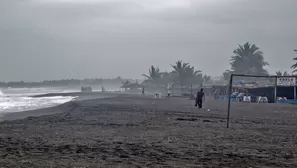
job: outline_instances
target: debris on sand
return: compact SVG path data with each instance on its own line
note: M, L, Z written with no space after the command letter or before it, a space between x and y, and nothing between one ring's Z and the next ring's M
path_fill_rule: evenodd
M178 118L175 120L182 121L197 121L197 119L195 118Z

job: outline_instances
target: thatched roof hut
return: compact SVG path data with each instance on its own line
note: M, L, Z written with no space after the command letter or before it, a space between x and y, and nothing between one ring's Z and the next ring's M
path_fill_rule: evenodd
M144 85L137 83L139 82L133 83L132 83L128 81L124 82L123 81L123 85L119 88L129 89L132 90L133 89L137 89L144 88Z

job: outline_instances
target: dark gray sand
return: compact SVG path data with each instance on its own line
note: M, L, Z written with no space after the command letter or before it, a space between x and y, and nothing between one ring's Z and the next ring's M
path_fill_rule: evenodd
M194 107L194 102L186 99L159 100L141 97L118 97L112 98L71 102L57 107L21 113L22 117L48 114L44 116L34 117L0 123L0 167L27 167L31 168L40 167L44 168L51 167L156 167L229 167L235 168L260 167L274 168L285 167L297 167L297 154L296 150L297 140L297 106L289 105L265 104L244 104L238 103L232 104L231 119L231 129L226 129L226 102L208 100L205 104L205 109L198 109ZM14 119L21 118L14 115L7 115L4 119Z

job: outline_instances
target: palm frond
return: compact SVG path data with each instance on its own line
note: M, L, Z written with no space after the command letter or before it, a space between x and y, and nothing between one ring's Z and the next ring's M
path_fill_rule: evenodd
M297 62L295 65L294 63L291 67L292 69L296 69L297 67Z
M152 78L148 75L144 74L141 75L149 79L150 79Z
M290 75L286 70L283 74L283 76L290 76Z

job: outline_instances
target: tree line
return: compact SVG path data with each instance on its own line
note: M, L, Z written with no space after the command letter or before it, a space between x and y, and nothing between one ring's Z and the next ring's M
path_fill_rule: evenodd
M228 81L231 74L259 75L264 76L269 75L269 74L265 67L269 66L269 63L264 60L264 54L257 45L247 42L246 44L240 45L234 50L230 60L229 59L230 65L230 69L226 70L222 73L220 77L221 81ZM148 74L142 74L146 79L143 84L150 84L165 85L171 82L180 82L181 85L196 84L201 84L210 82L212 80L211 76L203 74L201 70L197 70L192 66L188 63L184 62L180 60L173 65L171 65L173 71L169 72L164 72L160 71L159 67L154 66L152 65L149 70ZM275 75L282 76L289 76L294 74L297 70L297 57L293 58L294 63L291 67L292 73L277 71ZM296 52L297 54L297 50L293 50Z
M173 82L180 82L181 85L198 84L200 84L210 82L211 78L211 77L205 74L203 75L202 71L200 70L196 70L193 65L192 67L189 63L187 63L180 60L175 63L175 64L171 65L173 71L169 72L161 72L159 68L159 67L154 66L152 65L149 70L149 74L143 74L142 76L146 77L146 79L143 83L143 84L150 85L166 85Z
M97 86L112 85L121 85L123 81L135 81L131 79L123 79L120 77L116 77L118 78L106 79L101 79L103 78L95 79L72 79L52 80L47 80L40 82L26 82L22 81L18 82L0 82L0 87L16 87L14 88L25 87L31 88L34 87L56 87L75 86L80 86L85 85L90 86L99 85Z

